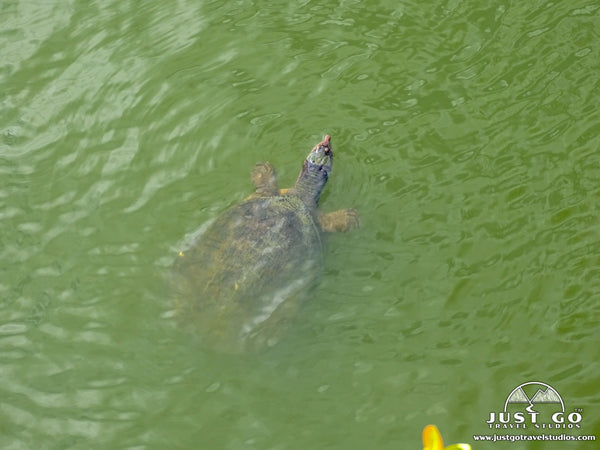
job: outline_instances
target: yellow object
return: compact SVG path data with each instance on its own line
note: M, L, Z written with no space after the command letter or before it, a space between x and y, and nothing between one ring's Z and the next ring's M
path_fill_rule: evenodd
M471 446L467 444L454 444L447 447L443 447L443 441L440 433L436 426L432 425L427 425L424 429L422 435L424 450L471 450Z

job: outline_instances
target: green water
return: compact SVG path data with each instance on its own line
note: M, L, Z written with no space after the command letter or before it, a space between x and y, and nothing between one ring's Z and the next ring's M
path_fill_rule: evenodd
M475 448L548 449L592 449L597 443L476 443L473 434L487 434L489 413L501 411L508 394L521 383L541 380L561 393L567 412L582 408L581 428L562 433L600 436L600 223L599 6L591 2L427 1L221 2L177 1L36 2L4 0L0 12L0 449L193 449L421 449L421 429L430 422L439 426L446 443L467 442ZM361 230L328 239L325 274L280 344L264 354L230 357L211 354L173 319L165 280L176 254L202 225L251 192L250 169L264 159L276 165L282 186L293 183L305 154L328 132L336 150L335 168L321 202L325 211L354 206L362 216Z

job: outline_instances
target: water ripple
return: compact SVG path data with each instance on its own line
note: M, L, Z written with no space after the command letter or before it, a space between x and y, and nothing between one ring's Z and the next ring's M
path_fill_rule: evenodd
M262 2L183 2L169 4L154 2L8 2L2 9L6 32L0 37L5 61L0 65L0 309L0 413L4 427L0 442L2 448L65 448L153 446L264 447L286 446L293 434L297 448L333 441L341 447L368 447L375 440L417 447L423 423L436 422L464 437L477 430L481 421L459 411L491 411L502 399L481 386L514 384L536 377L560 380L574 405L590 410L598 401L594 368L572 359L594 360L599 314L597 211L600 133L595 49L598 6L567 3L482 4L471 1L422 3L298 2L278 7ZM250 172L255 162L268 160L276 166L282 187L293 183L306 152L326 133L333 135L336 165L321 202L325 210L354 206L362 216L362 230L329 238L325 273L283 345L261 361L220 359L206 353L169 318L163 277L181 244L222 211L251 192Z

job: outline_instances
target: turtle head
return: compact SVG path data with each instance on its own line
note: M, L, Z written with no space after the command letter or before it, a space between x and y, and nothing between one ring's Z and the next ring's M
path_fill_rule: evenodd
M331 135L326 135L323 140L314 147L308 155L306 159L305 165L308 171L311 171L317 173L322 172L326 179L327 178L332 169L333 157L333 152L331 144Z
M316 204L331 172L333 160L333 153L330 135L326 135L323 140L316 145L307 156L300 173L294 189L301 198L308 204Z

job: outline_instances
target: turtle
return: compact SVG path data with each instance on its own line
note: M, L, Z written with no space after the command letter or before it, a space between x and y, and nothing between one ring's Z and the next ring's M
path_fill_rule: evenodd
M351 208L324 213L318 208L319 198L332 171L333 153L330 135L326 135L310 152L304 161L295 185L288 189L279 189L275 170L270 163L259 163L253 168L251 176L255 191L240 203L227 209L210 224L188 249L179 253L172 267L172 276L177 315L191 322L211 349L233 353L273 346L279 341L287 324L295 315L323 268L323 235L333 232L346 232L359 227L359 216L355 209Z

